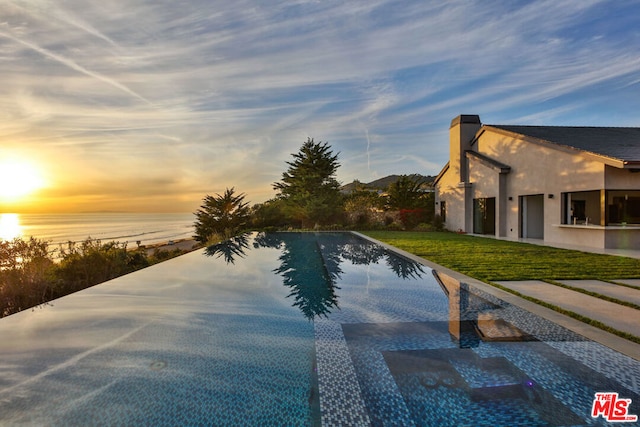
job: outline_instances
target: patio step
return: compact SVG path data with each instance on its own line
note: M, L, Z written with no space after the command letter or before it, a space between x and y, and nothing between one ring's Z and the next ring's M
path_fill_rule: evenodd
M538 280L527 280L525 281L499 281L495 283L517 292L523 295L535 298L561 308L600 322L610 327L640 337L640 311L633 308L604 300L572 290L564 288ZM623 288L629 292L630 298L621 298L619 294L615 298L633 302L640 291L629 288ZM572 282L574 287L579 284ZM586 282L585 287L590 287ZM597 292L604 294L606 292Z

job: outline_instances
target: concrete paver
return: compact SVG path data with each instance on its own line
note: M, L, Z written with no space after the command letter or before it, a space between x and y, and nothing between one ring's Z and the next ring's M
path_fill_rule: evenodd
M640 279L616 279L615 282L626 284L628 285L640 287Z
M529 280L527 281L500 281L496 283L525 295L538 299L597 321L621 331L640 336L640 310L599 299L594 297L537 280Z
M559 280L558 282L574 287L597 293L625 301L640 305L640 289L634 289L597 280Z

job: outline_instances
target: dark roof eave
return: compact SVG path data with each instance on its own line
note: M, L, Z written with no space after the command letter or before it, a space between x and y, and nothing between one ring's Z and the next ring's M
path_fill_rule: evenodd
M561 151L574 154L576 153L580 153L607 165L618 168L635 168L640 167L640 160L626 160L619 158L610 156L602 153L598 153L569 145L548 140L502 128L501 125L484 125L483 130L490 130L505 135L532 142L548 147L552 147Z
M440 180L444 175L449 168L450 164L450 162L447 162L440 172L436 177L433 182L433 186L435 187L435 186Z
M628 169L636 169L640 168L640 161L633 160L635 161L624 161L623 164L623 168Z
M476 159L486 166L502 174L508 174L511 170L510 166L495 160L483 154L470 150L464 152L467 158L472 157Z

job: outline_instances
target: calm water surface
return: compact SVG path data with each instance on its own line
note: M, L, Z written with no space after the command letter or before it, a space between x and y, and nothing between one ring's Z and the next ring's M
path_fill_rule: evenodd
M640 362L616 352L474 288L435 274L428 268L350 233L276 233L247 235L157 265L0 320L0 425L149 425L242 425L263 426L328 425L477 426L604 425L603 420L589 417L595 392L613 391L632 402L629 413L640 414Z
M139 241L143 244L149 244L192 237L194 233L193 227L194 215L189 213L165 213L159 214L137 213L95 213L73 214L12 214L2 213L0 217L0 240L10 240L17 237L27 239L31 236L48 241L53 248L70 241L77 242L83 241L88 238L99 239L104 242L117 241L122 243L128 242L132 245Z

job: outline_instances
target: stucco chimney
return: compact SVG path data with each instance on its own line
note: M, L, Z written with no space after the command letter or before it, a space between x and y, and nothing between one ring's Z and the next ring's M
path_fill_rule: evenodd
M482 126L478 115L460 115L451 121L450 130L450 159L449 168L453 170L454 174L459 177L459 183L467 183L467 169L465 151L471 150L471 142L478 131Z

